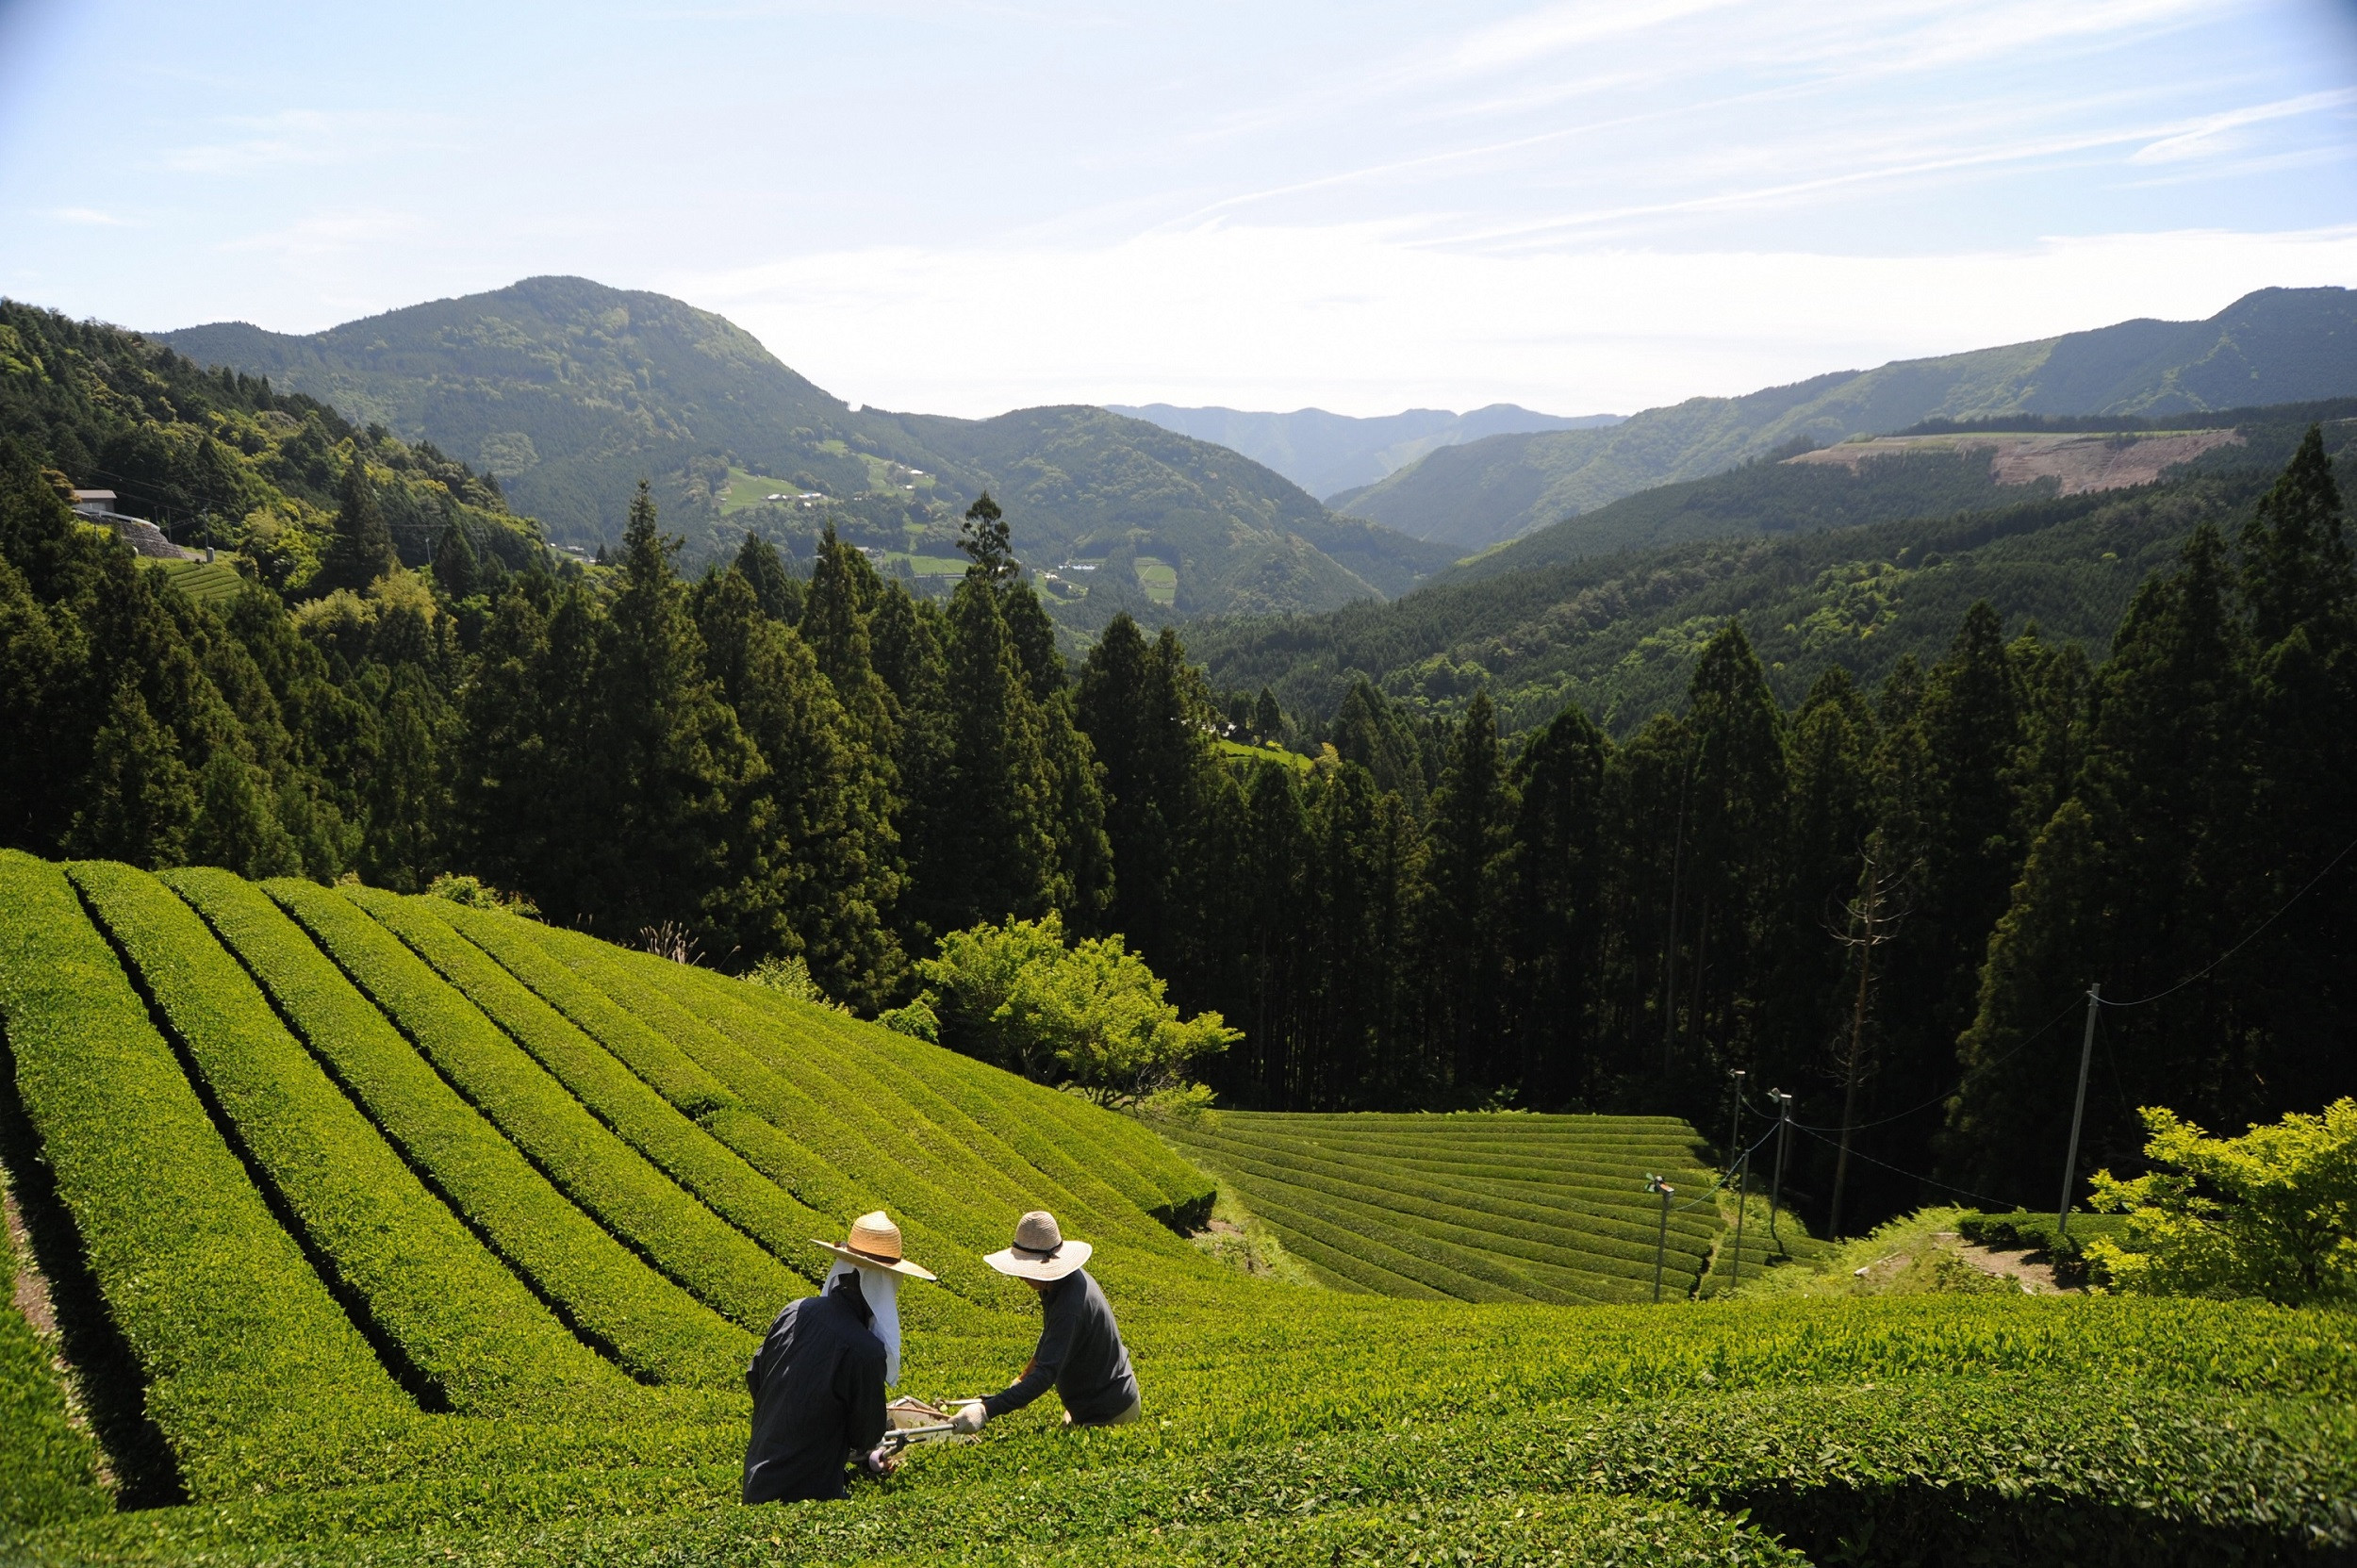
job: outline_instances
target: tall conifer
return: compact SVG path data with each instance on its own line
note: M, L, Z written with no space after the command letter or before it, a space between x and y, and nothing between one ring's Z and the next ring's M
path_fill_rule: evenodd
M399 564L397 554L363 454L355 447L341 482L339 503L329 546L310 585L313 592L322 594L340 588L361 591Z

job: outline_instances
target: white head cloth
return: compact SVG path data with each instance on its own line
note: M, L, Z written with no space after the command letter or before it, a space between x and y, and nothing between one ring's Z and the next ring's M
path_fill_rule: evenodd
M873 1314L873 1330L882 1343L886 1353L885 1382L897 1386L901 1375L901 1338L897 1298L898 1275L888 1270L860 1267L841 1259L832 1265L821 1290L832 1290L836 1279L848 1275L857 1275L865 1300Z

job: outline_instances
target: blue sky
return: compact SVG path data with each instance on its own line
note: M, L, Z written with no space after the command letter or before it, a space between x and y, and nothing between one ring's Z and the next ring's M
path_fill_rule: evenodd
M294 332L549 272L669 292L739 321L793 366L852 402L967 415L1059 401L1219 403L1365 413L1509 400L1561 413L1622 410L2146 316L2201 317L2266 284L2357 286L2357 4L2309 0L1891 0L1862 6L1613 0L1601 4L851 4L273 6L0 0L0 293L150 329L235 318Z

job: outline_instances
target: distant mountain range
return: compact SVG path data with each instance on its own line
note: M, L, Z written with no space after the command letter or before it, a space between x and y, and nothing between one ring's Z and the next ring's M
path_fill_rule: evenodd
M1938 419L1962 420L2014 414L2159 416L2357 395L2357 293L2338 288L2265 289L2247 295L2208 320L2184 323L2144 319L2048 339L1826 375L1735 398L1701 398L1642 412L1606 428L1504 435L1438 449L1360 491L1331 496L1335 507L1423 537L1477 550L1666 483L1702 478L1750 459Z
M1621 422L1621 415L1553 416L1501 403L1463 413L1420 408L1382 417L1351 417L1310 407L1285 413L1242 411L1224 407L1180 407L1169 404L1109 405L1113 412L1146 421L1193 437L1224 445L1268 467L1332 504L1343 498L1338 492L1358 492L1436 449L1501 435L1600 428Z
M699 556L732 551L744 530L760 530L802 557L827 520L898 572L952 574L962 566L953 545L959 515L986 487L1005 508L1021 558L1049 569L1078 556L1094 568L1045 584L1060 619L1085 628L1125 606L1147 618L1321 608L1402 593L1460 553L1359 519L1335 516L1287 478L1229 450L1092 406L1038 407L979 421L854 408L799 375L726 319L655 293L619 290L582 278L536 277L494 292L414 305L305 337L277 334L238 322L151 335L194 360L250 372L492 470L517 510L538 518L553 539L586 545L617 539L637 481L652 480L667 529L684 535Z
M1741 620L1782 701L1794 704L1818 675L1838 665L1871 688L1903 657L1936 658L1973 600L1987 598L2015 631L2035 619L2049 638L2080 643L2100 658L2130 597L2203 520L2233 529L2313 422L2321 422L2344 486L2357 485L2357 399L2253 410L2229 423L2205 415L2206 434L2234 438L2196 443L2144 431L2118 449L2131 459L2146 442L2202 448L2150 483L2065 488L2069 476L2048 473L2009 484L1989 454L2019 439L1983 434L1852 465L1804 461L1759 463L1631 497L1462 565L1399 601L1310 615L1218 620L1187 629L1187 645L1222 689L1273 688L1288 713L1329 717L1360 679L1418 713L1448 715L1486 688L1508 732L1541 726L1574 701L1618 733L1677 702L1699 650L1730 618ZM1617 540L1610 552L1575 549L1571 529L1592 520Z

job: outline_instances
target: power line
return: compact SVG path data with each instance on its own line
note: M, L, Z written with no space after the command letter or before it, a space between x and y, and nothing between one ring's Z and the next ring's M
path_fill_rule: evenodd
M1893 1165L1854 1149L1854 1155L1892 1172L1943 1190L1972 1198L1977 1202L2003 1211L2012 1207L2002 1200ZM1805 1134L1833 1147L1833 1141L1805 1129Z
M1950 1089L1905 1111L1871 1122L1854 1125L1852 1131L1855 1131L1882 1126L1912 1116L1947 1100L1974 1078L2019 1054L2059 1022L2079 1009L2082 999L2074 999L2014 1047L2000 1055L1971 1067ZM1812 1133L1840 1131L1837 1126L1821 1127L1794 1122L1793 1127Z
M2139 1006L2166 998L2203 978L2229 960L2268 928L2319 883L2357 848L2357 839L2353 839L2306 883L2264 921L2208 965L2164 990L2134 1000L2121 1001L2101 999L2103 1007L2125 1008Z

